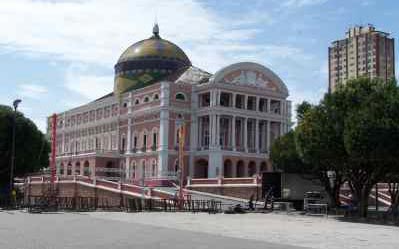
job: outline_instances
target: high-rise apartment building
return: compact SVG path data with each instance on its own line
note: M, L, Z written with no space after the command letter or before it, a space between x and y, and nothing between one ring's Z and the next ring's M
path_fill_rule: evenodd
M376 30L374 26L370 25L368 26L357 26L349 29L346 33L346 38L341 40L334 41L329 48L329 92L334 91L338 84L345 84L348 80L359 77L367 77L374 78L378 77L385 80L395 77L394 44L394 39L389 37L389 33Z

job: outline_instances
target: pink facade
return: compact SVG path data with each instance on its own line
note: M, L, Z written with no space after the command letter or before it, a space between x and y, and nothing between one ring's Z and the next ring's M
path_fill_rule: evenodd
M269 155L271 143L279 136L287 132L290 128L291 103L287 100L288 90L280 78L269 69L259 64L246 62L230 65L220 70L213 75L192 66L186 68L180 73L145 86L120 93L111 93L88 104L58 114L57 143L57 175L84 175L120 181L137 182L146 179L175 179L180 171L178 164L178 139L177 128L183 124L186 129L184 152L184 170L185 178L240 178L251 177L263 171L272 170Z

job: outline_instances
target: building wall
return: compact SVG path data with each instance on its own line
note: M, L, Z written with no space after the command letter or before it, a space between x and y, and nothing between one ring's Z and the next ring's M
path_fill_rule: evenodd
M291 103L287 101L288 91L280 79L268 69L254 63L238 63L224 68L207 82L197 85L192 83L163 81L146 87L125 93L118 97L111 95L63 113L59 114L57 136L60 149L57 152L58 164L63 164L64 174L83 174L85 169L68 171L68 163L74 165L79 161L81 166L88 160L91 176L109 177L113 180L130 180L140 178L143 174L148 177L177 175L175 165L178 154L177 141L177 129L183 122L186 129L184 148L186 154L184 160L184 175L196 178L211 178L223 176L226 160L232 160L231 177L253 176L264 170L271 170L269 155L270 146L274 139L288 131L290 127ZM201 143L205 131L200 119L208 117L209 142L205 148ZM237 176L236 163L242 159L245 168L244 173ZM202 105L202 96L209 93L209 105ZM237 120L242 120L240 132L236 129ZM242 106L237 106L238 98L243 102ZM120 169L119 174L115 173L115 169ZM226 104L226 95L230 98ZM238 140L236 132L241 134ZM145 161L146 168L142 169ZM113 172L106 172L109 168ZM153 143L154 133L156 139Z
M394 39L389 37L389 34L380 31L376 31L373 26L366 27L355 27L348 30L346 39L334 41L328 51L329 59L329 91L335 91L337 84L345 84L348 80L360 77L380 78L386 81L391 78L395 77L394 44Z

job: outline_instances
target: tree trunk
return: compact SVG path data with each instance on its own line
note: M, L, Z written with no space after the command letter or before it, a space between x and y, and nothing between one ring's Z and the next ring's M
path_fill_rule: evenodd
M332 189L331 187L329 179L326 177L324 177L320 179L324 185L324 187L328 195L330 202L330 204L331 208L335 208L340 206L340 197L339 199L340 189L342 184L340 178L337 177L334 187Z
M362 218L367 218L368 212L368 203L370 191L367 191L364 187L362 193L362 198L360 200L359 216Z
M361 218L367 218L368 210L368 203L369 197L371 190L371 188L369 184L363 184L359 183L361 184L354 184L353 187L353 198L355 198L353 201L357 202L357 208L358 216Z
M390 183L388 184L389 188L389 192L391 200L391 205L387 212L387 213L391 215L396 219L398 215L399 209L398 211L399 205L399 183Z
M331 208L335 208L340 206L341 205L339 196L340 192L340 189L341 185L337 186L333 187L335 188L328 188L327 192L330 200L330 204Z

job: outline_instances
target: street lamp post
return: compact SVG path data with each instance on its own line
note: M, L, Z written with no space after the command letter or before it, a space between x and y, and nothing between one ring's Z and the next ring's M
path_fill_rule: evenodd
M13 103L14 111L13 115L12 134L11 156L10 163L10 184L9 182L10 190L10 201L11 203L14 202L15 193L14 190L14 177L15 157L15 147L16 127L16 119L17 109L20 102L21 104L21 100L20 99L16 99Z

